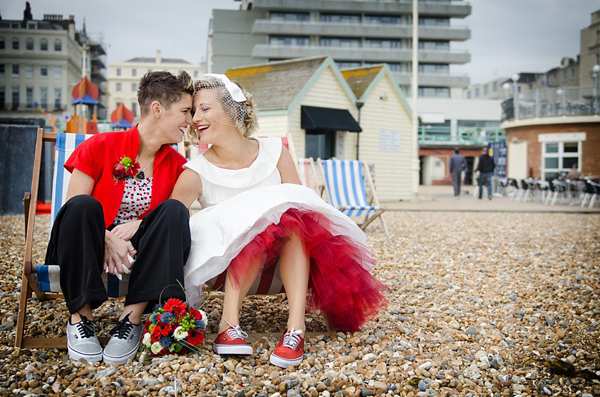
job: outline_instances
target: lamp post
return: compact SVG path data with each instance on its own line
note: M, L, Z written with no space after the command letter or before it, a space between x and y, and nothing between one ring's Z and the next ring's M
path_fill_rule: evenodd
M518 88L517 83L519 79L519 74L513 74L511 78L513 82L513 97L514 113L515 119L516 121L519 117L518 96Z
M358 110L358 123L360 127L361 117L361 109L364 105L364 102L360 101L356 101L356 106ZM357 132L356 143L356 160L359 160L359 146L360 132Z
M556 90L558 98L560 101L561 111L561 115L565 116L565 90L564 90L561 88L560 88Z
M599 112L600 107L598 101L598 84L600 72L600 64L595 64L592 70L593 71L592 75L594 79L593 100L594 106L593 110L593 114L598 114Z

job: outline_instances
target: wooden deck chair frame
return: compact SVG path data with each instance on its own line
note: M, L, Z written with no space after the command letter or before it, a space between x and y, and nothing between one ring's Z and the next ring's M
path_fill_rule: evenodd
M367 215L360 221L356 223L363 231L366 230L367 226L377 219L380 219L385 235L389 238L389 231L382 215L386 210L382 208L378 208L374 213ZM366 183L369 189L370 195L367 199L370 205L380 207L380 204L376 194L375 187L368 166L364 161L360 161L363 168ZM318 158L317 160L322 179L324 182L324 188L331 203L332 192L330 192L327 186L325 170L322 159ZM339 206L338 209L342 209Z
M320 178L317 172L314 159L311 157L307 158L298 158L298 169L300 178L303 184L304 185L314 190L318 195L322 197L325 187ZM302 171L301 170L302 168L306 168Z
M26 348L52 348L67 349L66 337L25 337L24 332L27 319L27 311L28 301L34 294L39 301L50 299L65 299L62 293L42 291L38 286L36 272L36 266L33 262L32 253L36 214L36 200L38 193L40 177L42 150L45 142L56 143L57 133L51 132L45 132L40 127L37 133L34 157L33 174L30 192L24 193L25 241L25 248L19 304L15 342L15 347ZM98 337L102 344L107 344L109 337Z

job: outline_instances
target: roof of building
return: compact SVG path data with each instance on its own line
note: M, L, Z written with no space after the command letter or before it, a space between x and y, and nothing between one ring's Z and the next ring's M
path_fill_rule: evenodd
M357 98L361 98L369 86L378 75L384 66L385 65L381 64L377 65L341 70L341 72L351 89Z
M296 60L290 60L274 62L251 66L230 69L225 73L229 78L238 82L251 93L261 111L287 109L327 58L326 55Z
M135 57L124 62L141 63L156 63L156 58L154 57ZM182 63L189 64L191 63L185 60L176 58L162 58L160 63Z

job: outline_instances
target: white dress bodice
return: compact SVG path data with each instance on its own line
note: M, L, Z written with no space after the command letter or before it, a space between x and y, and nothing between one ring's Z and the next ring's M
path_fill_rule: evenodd
M242 192L260 187L276 185L281 184L281 177L277 165L281 154L282 146L282 139L264 138L251 138L258 141L259 147L258 156L250 166L246 168L235 170L220 168L211 163L201 154L185 164L184 167L194 170L200 176L202 184L202 195L198 200L202 208L211 207L237 195Z

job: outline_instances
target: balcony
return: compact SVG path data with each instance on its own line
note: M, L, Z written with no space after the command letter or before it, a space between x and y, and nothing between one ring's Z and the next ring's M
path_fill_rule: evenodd
M259 19L254 22L252 30L252 34L287 35L313 35L322 36L355 37L400 38L412 38L412 25L388 25L369 23L342 23L311 21L304 22L296 21L284 21ZM431 26L423 25L419 27L419 39L435 39L457 41L464 41L471 38L470 30L468 27L458 26Z
M318 46L277 45L273 44L259 44L254 46L252 53L252 58L282 59L303 58L317 56L330 56L334 59L341 59L349 61L361 61L365 60L381 62L408 62L412 60L412 51L409 49L390 49L362 47L340 47ZM463 64L470 61L470 54L466 51L419 50L419 62L436 63Z
M502 121L512 120L551 117L600 115L600 96L594 96L594 88L591 86L577 86L575 87L547 88L535 90L519 94L518 98L515 102L512 97L507 99L502 103Z
M419 73L418 78L418 86L429 86L433 87L438 86L447 87L464 87L468 86L470 81L469 76L465 74L461 75L434 73ZM397 72L392 72L393 75L396 81L399 85L410 85L412 75L411 73Z
M400 14L412 14L412 1L408 0L379 1L359 0L348 0L344 1L336 0L305 0L301 1L293 0L253 0L253 9L282 10L309 11L318 10L329 12L335 11L344 12L350 11L357 13L376 13L383 14L387 13ZM465 18L471 14L471 6L469 3L460 1L432 1L419 1L419 15L441 15L454 18Z
M424 146L431 145L482 145L493 142L497 142L506 140L506 134L504 130L492 129L482 131L472 128L459 128L457 135L452 135L450 127L446 126L439 127L431 126L419 126L418 135L419 144Z

